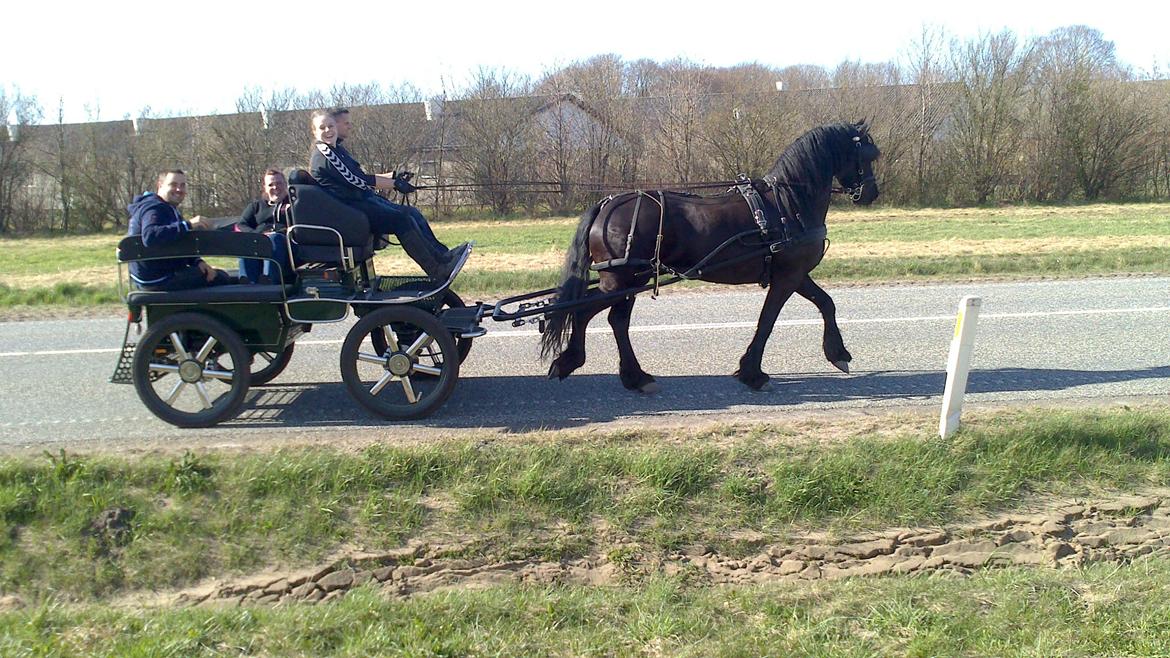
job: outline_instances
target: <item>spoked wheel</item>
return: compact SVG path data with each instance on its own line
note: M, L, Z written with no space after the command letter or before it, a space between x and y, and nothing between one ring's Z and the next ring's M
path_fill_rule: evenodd
M468 337L456 337L455 342L460 364L465 361L472 347L472 343L473 339ZM454 292L448 289L444 294L443 302L439 310L450 308L462 308L466 306L465 302ZM375 349L380 352L384 352L387 346L385 338L379 331L371 335L371 339L374 343Z
M150 327L136 348L132 369L134 386L140 398L152 413L168 423L181 427L208 427L233 416L242 403L250 383L250 354L238 334L218 320L198 313L181 313L166 318Z
M290 343L280 352L261 351L253 354L251 370L251 386L261 386L267 384L281 374L287 366L294 352L295 343Z
M351 395L373 413L392 419L414 419L428 416L448 399L458 379L459 361L454 338L434 315L413 307L403 305L382 307L365 315L351 329L343 343L340 356L342 377Z

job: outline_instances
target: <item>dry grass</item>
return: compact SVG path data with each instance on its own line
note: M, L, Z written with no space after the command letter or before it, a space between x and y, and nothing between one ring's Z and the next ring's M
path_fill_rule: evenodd
M1134 247L1135 240L1132 236L1102 237L1087 240L1083 238L1018 238L1007 240L965 240L959 239L913 242L889 242L833 243L830 253L833 258L892 257L899 258L982 255L997 256L1016 254L1070 253L1094 251L1128 250ZM1170 247L1170 236L1141 236L1141 247Z
M859 258L907 258L953 256L1031 254L1093 252L1131 249L1135 241L1133 237L1099 237L1090 241L1082 238L1020 238L1009 240L952 240L901 242L832 243L830 257L836 259ZM560 268L564 258L564 251L552 250L533 254L504 253L474 254L466 267L465 272L510 272ZM88 267L57 272L6 275L0 282L14 288L50 287L61 282L87 284L116 281L117 267L112 264L108 266ZM400 251L388 250L377 254L375 261L377 271L387 274L418 273L418 266ZM1170 236L1142 236L1142 247L1170 248Z

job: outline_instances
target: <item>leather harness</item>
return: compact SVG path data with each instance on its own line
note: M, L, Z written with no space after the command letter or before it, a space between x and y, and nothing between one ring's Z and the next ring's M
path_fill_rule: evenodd
M761 246L765 246L764 265L759 283L765 289L770 281L773 255L781 252L789 246L814 240L825 240L827 232L824 226L808 231L798 212L791 218L783 215L778 180L773 176L765 176L763 180L772 192L774 203L769 205L756 189L753 180L741 173L735 180L734 188L744 199L758 228ZM654 193L635 189L635 203L623 257L609 260L591 265L592 271L599 271L627 265L649 265L653 267L654 289L652 296L657 297L659 275L663 269L677 276L686 277L686 273L680 274L661 262L660 254L663 238L665 207L665 197L661 190ZM653 258L649 261L629 258L643 196L659 205L659 223ZM601 201L598 213L611 201L618 195L610 195Z

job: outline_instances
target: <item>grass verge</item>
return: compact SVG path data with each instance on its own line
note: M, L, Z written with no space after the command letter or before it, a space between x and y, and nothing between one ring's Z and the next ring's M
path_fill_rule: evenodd
M561 559L604 551L617 539L632 541L653 552L702 541L727 554L746 553L755 547L736 543L737 530L754 530L773 536L814 527L846 532L862 528L945 523L1004 507L1037 492L1070 495L1090 489L1130 490L1170 484L1170 410L1002 413L972 422L952 440L941 441L927 433L860 434L824 444L815 429L800 434L781 427L726 427L677 435L633 431L603 436L570 434L495 442L456 440L416 446L372 446L354 454L325 449L282 450L262 455L210 452L136 458L59 454L0 461L0 589L33 600L98 600L132 590L184 587L209 576L252 572L276 563L292 566L310 564L342 546L390 548L414 538L442 536L468 539L459 557ZM103 511L121 508L133 514L126 532L112 539L87 530Z
M695 588L680 579L656 578L638 588L548 587L502 586L480 591L452 591L391 601L372 589L358 589L331 605L132 611L95 606L72 607L48 602L31 610L0 614L0 653L9 656L85 655L90 656L250 655L294 656L631 655L712 656L812 655L861 656L1009 655L1036 656L1163 655L1170 637L1170 560L1145 559L1123 568L1100 565L1078 571L1018 570L985 571L968 578L870 578L809 585Z
M70 307L120 303L121 299L115 285L86 285L66 282L48 286L40 286L29 288L16 288L0 283L0 308L8 308L22 306L63 306Z

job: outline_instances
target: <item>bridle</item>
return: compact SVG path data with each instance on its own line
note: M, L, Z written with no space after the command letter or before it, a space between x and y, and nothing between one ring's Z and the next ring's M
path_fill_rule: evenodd
M846 186L841 190L843 194L847 195L854 203L858 202L862 197L865 185L868 183L876 183L876 177L872 172L872 167L868 176L865 172L865 161L862 157L861 152L862 144L860 135L854 135L852 139L855 148L857 172L857 181L855 186Z

